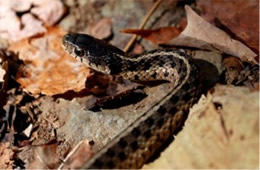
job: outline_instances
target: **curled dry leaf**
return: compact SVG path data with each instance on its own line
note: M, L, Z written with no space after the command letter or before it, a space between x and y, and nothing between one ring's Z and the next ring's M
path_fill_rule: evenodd
M42 25L42 23L33 17L30 13L26 14L21 17L21 21L16 15L15 12L11 10L4 6L0 6L0 35L1 37L12 41L16 41L25 37L28 37L37 34L45 32L46 30Z
M43 94L50 95L61 94L69 90L80 91L85 88L85 82L87 77L90 76L90 70L66 53L61 46L61 39L65 33L64 31L58 28L53 28L48 31L44 36L35 38L27 39L12 44L9 48L9 50L19 53L19 58L23 60L26 64L19 71L16 79L25 89L33 94L37 94L41 93Z
M97 22L98 23L90 24L87 30L87 33L99 39L104 39L109 37L110 35L111 37L112 31L112 19L110 18L102 18L102 19Z
M46 26L50 26L56 23L62 17L65 12L65 9L61 1L59 0L40 0L42 1L37 0L33 0L32 3L38 6L33 7L31 10L31 12L40 18Z
M187 15L187 22L188 22L187 26L184 30L179 36L167 43L169 45L187 46L191 47L195 47L203 49L216 50L220 52L223 52L241 58L241 60L250 62L255 63L257 63L254 57L258 56L250 49L240 42L231 38L230 36L221 30L205 21L205 20L195 13L190 7L186 5L185 8Z
M65 9L62 3L58 0L44 0L40 1L36 0L30 0L18 1L12 0L8 1L4 0L0 0L0 37L7 39L11 41L17 41L29 37L36 35L45 33L47 31L44 25L50 26L57 22L62 16L65 12ZM23 14L19 17L16 12L23 12ZM36 15L37 17L33 16Z

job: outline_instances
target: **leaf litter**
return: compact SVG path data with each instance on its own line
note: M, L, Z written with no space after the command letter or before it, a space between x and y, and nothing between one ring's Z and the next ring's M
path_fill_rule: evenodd
M14 152L10 147L9 145L11 145L7 142L1 142L0 145L0 158L1 162L0 163L0 167L4 169L12 169L14 162L13 158L15 153Z
M211 23L213 23L225 31L226 31L237 39L244 43L249 47L255 52L258 53L259 51L259 38L255 35L259 33L259 21L255 21L255 18L258 18L259 12L257 8L255 8L259 6L259 1L232 0L226 1L208 1L198 0L197 5L204 11L202 14L203 18L204 18Z
M196 47L201 49L216 50L222 53L222 52L235 56L240 57L242 61L246 61L251 62L254 64L258 63L257 62L254 57L258 56L250 49L240 42L231 38L230 36L218 28L211 25L194 12L189 6L185 6L185 8L187 15L187 21L188 25L187 26L184 30L179 36L167 43L169 45L179 45L183 46Z
M250 49L240 42L231 38L230 36L221 30L207 22L193 11L190 7L186 5L185 7L187 18L187 27L184 20L178 27L165 27L159 28L155 30L131 30L133 29L122 30L122 32L127 33L131 33L139 35L155 44L160 44L182 46L193 47L203 49L211 50L229 54L235 56L240 57L242 61L246 61L251 62L255 65L257 63L255 59L257 55Z
M82 64L78 62L63 50L61 46L61 39L65 32L58 28L52 28L42 37L38 37L24 40L11 44L9 50L19 53L19 58L26 62L26 66L22 67L16 79L21 85L25 89L29 92L33 94L40 94L50 95L61 94L66 92L70 90L80 91L85 88L85 82L87 77L91 76L91 71Z
M8 1L4 0L0 0L0 37L4 38L10 41L16 41L33 36L45 33L47 30L45 26L50 26L54 24L64 15L65 11L65 7L60 0L40 0L42 1L34 0L26 0L22 1L10 0ZM17 14L19 13L23 14L20 16Z

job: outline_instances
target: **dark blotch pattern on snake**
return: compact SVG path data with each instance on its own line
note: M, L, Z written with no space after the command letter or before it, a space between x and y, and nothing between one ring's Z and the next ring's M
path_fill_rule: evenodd
M85 166L85 168L93 168L97 169L104 168L140 168L170 136L174 134L183 124L188 115L189 109L199 98L201 94L198 79L198 70L190 56L183 52L171 49L160 50L156 50L139 55L131 58L119 49L100 40L94 38L88 35L82 34L71 33L64 36L62 43L66 51L89 67L99 72L122 77L134 81L146 81L165 80L172 84L174 89L160 101L153 106L152 109L143 114L134 122L107 145L90 159Z

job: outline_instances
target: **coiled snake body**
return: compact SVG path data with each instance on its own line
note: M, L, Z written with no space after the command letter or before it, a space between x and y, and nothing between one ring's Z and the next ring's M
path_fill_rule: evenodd
M165 80L173 84L174 89L150 110L142 115L132 124L120 134L110 143L102 149L89 160L85 166L87 168L99 169L100 168L140 168L166 140L178 130L183 124L188 114L189 108L199 99L201 92L199 87L198 74L199 72L192 60L186 53L180 51L169 49L152 51L133 58L128 57L124 52L119 49L100 40L94 38L88 35L82 34L71 33L64 36L62 43L66 51L89 67L99 72L117 76L122 76L123 78L135 81L144 81Z

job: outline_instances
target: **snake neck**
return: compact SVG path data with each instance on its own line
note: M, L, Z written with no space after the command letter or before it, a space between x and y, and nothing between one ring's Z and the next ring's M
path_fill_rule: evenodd
M140 55L135 58L125 57L126 56L117 55L118 60L116 58L117 63L113 63L113 64L109 66L111 71L110 74L115 75L119 75L126 79L139 82L152 81L165 80L175 84L176 86L180 82L186 81L188 76L191 71L190 62L191 58L184 53L174 50L155 50L150 52Z
M128 56L121 50L116 47L88 35L71 33L63 37L63 45L66 51L83 63L87 66L99 72L116 76L121 76L126 79L139 82L156 81L166 80L176 85L180 84L180 82L186 82L187 79L191 71L190 62L191 59L183 52L171 49L157 50L152 51L136 56L132 58Z

